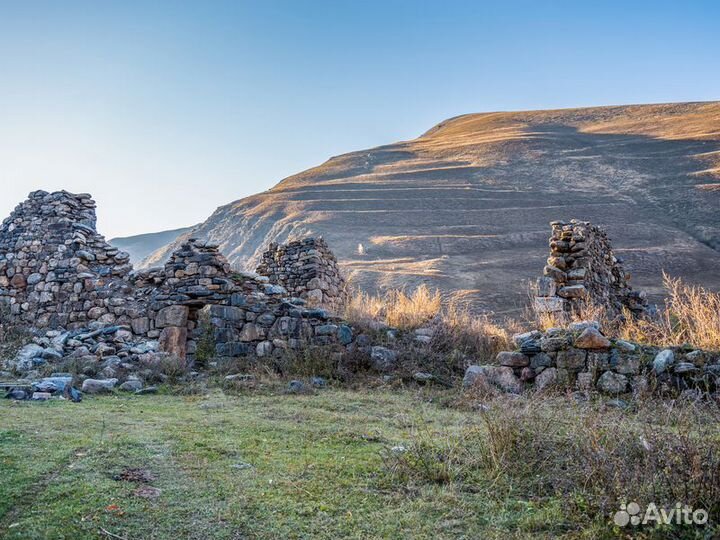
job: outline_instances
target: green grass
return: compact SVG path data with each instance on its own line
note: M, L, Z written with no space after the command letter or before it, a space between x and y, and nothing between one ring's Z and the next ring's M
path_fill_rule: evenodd
M549 537L563 530L561 509L555 501L535 505L520 498L499 500L482 491L470 492L451 485L422 485L411 487L394 483L385 470L382 453L389 447L406 442L417 425L439 430L460 429L476 422L475 414L437 406L427 395L408 392L360 392L329 390L310 396L274 395L227 396L217 391L205 396L111 396L87 399L81 404L57 401L42 403L0 402L0 538L44 539L121 537L130 539L225 538L404 538ZM145 467L157 478L150 484L163 490L157 499L145 499L132 494L139 485L112 477L129 467Z
M88 397L80 405L62 401L16 403L0 401L0 539L56 539L115 538L135 539L342 538L595 538L609 536L608 516L571 516L562 495L534 496L523 479L509 473L501 478L473 467L470 481L442 481L423 470L409 469L411 478L395 473L387 453L392 446L422 444L433 462L436 450L470 432L481 434L485 428L479 412L445 406L457 392L436 393L428 390L323 390L311 395L272 394L269 390L228 396L217 390L198 396L157 395ZM150 500L134 493L140 484L112 478L128 468L144 468L155 477L148 485L161 489L160 496ZM472 445L462 459L472 463ZM492 406L513 407L512 401Z

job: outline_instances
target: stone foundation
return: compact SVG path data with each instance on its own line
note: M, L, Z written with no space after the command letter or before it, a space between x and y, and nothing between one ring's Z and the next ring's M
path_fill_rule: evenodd
M720 353L698 350L688 346L661 348L641 345L621 340L610 340L603 335L596 321L572 323L566 328L553 328L544 333L536 331L514 336L517 350L498 353L496 365L472 366L466 371L465 386L484 385L488 388L506 392L518 393L524 389L544 390L554 388L578 391L596 391L613 396L630 396L651 393L674 396L683 395L697 397L710 395L720 399Z

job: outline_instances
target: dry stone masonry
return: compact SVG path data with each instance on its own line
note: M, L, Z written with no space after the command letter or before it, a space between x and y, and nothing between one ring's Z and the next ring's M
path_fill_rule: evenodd
M353 340L352 329L324 309L306 306L307 299L290 295L284 287L261 275L234 272L216 246L194 239L184 242L163 267L133 273L128 255L110 246L95 230L95 203L88 194L36 191L5 220L0 231L0 304L10 321L45 330L4 365L5 369L32 377L56 363L71 363L83 377L86 391L104 391L118 384L129 389L142 389L142 380L167 357L193 364L201 340L212 342L211 356L218 359L278 355L287 350L314 345L348 346ZM297 276L307 276L306 282L323 292L323 301L339 298L340 283L334 258L324 242L311 239L285 252L291 260L301 261L301 268L293 268L291 282L297 292L303 289ZM62 381L48 379L42 388L59 390Z
M2 224L0 231L0 322L35 329L33 339L0 365L0 378L21 375L21 383L0 383L13 399L45 399L60 395L78 402L82 398L72 382L82 382L83 392L103 392L116 388L138 392L151 392L146 383L162 379L164 362L173 361L185 366L243 358L251 362L260 357L281 357L290 351L314 346L331 347L330 354L364 354L368 365L381 374L396 370L400 361L398 351L374 344L369 334L354 335L353 329L325 308L340 309L345 299L345 285L334 257L322 239L308 239L281 246L273 244L264 256L258 274L234 272L216 246L193 238L182 243L163 267L140 272L132 271L128 255L108 245L95 229L95 203L88 194L35 191ZM595 321L515 336L516 350L499 353L495 365L471 365L464 376L466 386L516 393L528 388L542 389L555 386L582 391L595 389L614 396L643 390L720 397L720 354L683 347L660 349L606 338ZM585 222L553 222L552 251L535 300L538 309L568 315L589 303L603 307L610 314L619 315L624 307L642 315L647 308L643 296L632 291L603 231ZM432 332L416 330L415 347L432 345ZM414 380L428 382L434 375L417 372ZM387 340L393 343L396 334L389 328Z
M271 243L268 250L264 253L260 264L257 269L258 274L268 277L270 281L283 286L292 294L306 300L311 306L323 306L339 313L346 302L346 283L341 274L336 258L323 239L319 237L295 241L285 244Z
M641 345L621 340L611 340L603 335L597 322L586 321L571 324L566 328L553 328L543 332L535 331L513 336L517 350L498 353L495 365L471 366L466 372L464 384L468 387L479 387L490 391L518 393L527 388L540 391L555 388L583 391L595 390L612 396L640 395L652 392L672 396L683 395L694 399L710 395L720 401L720 353L698 350L688 346L661 348Z
M602 309L608 317L612 319L621 315L624 308L637 315L644 314L648 308L644 293L633 291L629 283L629 276L623 268L620 260L614 256L607 234L602 229L587 222L573 220L569 222L556 221L552 222L552 235L549 242L551 253L544 268L543 277L538 279L534 303L535 311L539 313L551 313L561 318L566 318L573 313L582 313L584 308L589 306Z
M109 245L95 230L95 203L88 194L74 195L64 191L53 193L37 191L30 194L29 199L16 207L0 228L0 299L18 319L38 327L80 327L93 320L108 324L112 324L123 311L120 307L122 297L130 288L127 278L132 269L128 255Z

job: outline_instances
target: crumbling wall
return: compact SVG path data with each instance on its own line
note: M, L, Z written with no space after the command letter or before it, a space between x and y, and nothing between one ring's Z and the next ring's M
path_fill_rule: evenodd
M4 220L0 229L0 301L9 305L10 311L18 320L36 327L79 327L95 320L108 324L127 321L123 297L132 291L127 278L132 268L127 254L111 246L95 230L95 203L88 194L75 195L64 191L55 192L35 191Z
M268 278L253 274L232 272L228 263L216 246L191 238L173 254L160 273L147 272L138 275L134 283L150 288L138 287L139 294L146 296L147 309L141 321L135 321L135 332L145 331L148 338L158 338L160 350L182 357L194 358L200 341L207 328L202 327L202 322L210 324L216 357L266 356L289 349L310 345L348 344L352 337L352 330L324 310L306 308L304 299L288 298L288 292L284 287L270 283Z
M465 386L481 386L499 391L518 393L525 389L545 390L551 388L579 391L597 391L610 395L646 395L650 393L675 396L682 395L699 398L707 395L720 400L720 353L701 350L686 346L662 348L606 338L603 334L598 323L593 320L570 324L567 328L553 328L545 332L535 331L513 336L517 350L498 353L495 365L472 366L466 371Z
M88 365L95 361L113 367L106 374L121 365L128 370L147 353L161 352L192 361L205 328L201 328L202 319L210 325L217 356L228 357L279 354L285 349L311 345L348 344L352 339L352 330L323 309L308 308L304 299L291 297L286 289L259 275L235 273L216 246L192 238L181 245L163 267L136 273L132 271L128 255L109 245L95 230L95 203L88 194L36 191L3 222L0 232L0 301L6 303L13 321L38 329L51 329L52 336L44 349L30 347L17 365L27 370L59 357L81 358ZM302 242L303 249L291 251L306 269L325 295L338 295L338 275L332 273L334 260L324 241Z
M569 222L556 221L552 222L552 235L549 242L551 253L544 268L543 276L537 280L536 293L534 300L535 311L539 313L548 313L567 318L573 313L583 313L585 307L599 308L611 319L621 315L624 308L635 314L642 314L648 309L644 293L633 291L629 283L629 276L622 267L622 263L613 253L609 239L604 230L587 222L573 220Z
M303 299L313 306L323 306L340 313L346 301L346 284L334 255L322 237L295 241L282 245L272 242L267 251L263 254L261 262L257 269L258 274L268 277L271 282L285 287L290 294Z

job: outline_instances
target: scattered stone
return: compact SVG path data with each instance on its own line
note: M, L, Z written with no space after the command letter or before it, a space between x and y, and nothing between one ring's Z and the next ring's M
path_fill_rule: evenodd
M245 374L240 373L236 374L233 374L225 376L225 381L238 381L247 382L255 380L255 376L251 374Z
M653 369L657 375L664 373L674 362L674 355L673 351L669 349L665 349L657 354L653 362Z
M143 385L141 381L136 379L134 380L128 380L122 383L119 387L120 390L130 392L136 392L142 389Z
M83 381L82 387L82 391L85 393L95 394L99 393L110 392L116 385L119 379L115 378L109 379L87 379Z
M307 391L306 384L299 380L291 380L288 385L288 392L297 394L298 393L303 393Z
M327 386L327 380L322 377L320 377L316 376L311 378L311 385L317 388L323 388Z
M619 399L613 399L606 402L605 403L606 406L611 408L626 409L630 406L629 405L625 400Z
M429 382L433 380L434 376L430 373L424 372L415 372L413 375L413 379L418 382L424 384Z
M389 371L395 368L397 360L397 352L381 346L373 346L371 350L371 361L374 369L381 372Z

